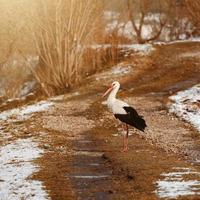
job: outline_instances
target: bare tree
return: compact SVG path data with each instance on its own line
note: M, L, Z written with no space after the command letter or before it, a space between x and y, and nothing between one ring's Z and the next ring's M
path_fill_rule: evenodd
M147 17L150 12L151 3L153 3L151 1L143 0L139 1L127 0L126 2L128 14L128 18L132 24L134 30L136 34L136 36L137 42L141 44L144 43L158 39L163 29L167 22L167 18L166 17L163 13L161 9L158 11L157 12L158 20L153 23L151 22L152 31L153 33L150 37L146 38L145 39L142 35L142 30L147 21ZM137 10L139 11L137 15L136 16Z

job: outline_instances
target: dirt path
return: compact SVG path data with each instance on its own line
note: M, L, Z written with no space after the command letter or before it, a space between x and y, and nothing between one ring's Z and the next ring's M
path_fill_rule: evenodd
M188 44L183 43L166 46L160 46L150 58L139 58L131 57L123 64L131 67L129 74L116 74L110 77L100 74L97 80L95 76L88 80L89 84L86 84L74 93L52 100L54 106L46 112L35 115L28 120L19 123L17 131L13 131L13 136L9 138L9 143L19 138L36 138L40 148L44 150L43 155L36 161L40 168L30 179L35 180L41 180L50 198L54 200L79 199L87 200L91 199L104 200L111 199L118 200L122 199L151 200L171 198L186 199L200 199L200 167L197 161L200 160L200 137L195 129L188 124L168 113L166 104L168 96L179 90L186 88L200 81L199 73L200 69L199 44L192 43ZM130 103L143 115L147 122L148 128L145 135L132 130L130 138L130 149L128 153L121 153L122 141L121 131L116 121L103 105L100 95L106 88L104 86L116 79L120 81L124 89L119 96ZM17 126L11 121L4 124L2 130L8 129L7 132ZM0 144L6 145L5 138Z
M48 137L54 144L49 144L51 149L52 155L48 155L47 160L41 159L40 164L45 166L40 173L40 179L46 184L48 190L52 192L51 196L54 199L132 199L159 199L158 196L168 195L169 191L163 191L163 188L158 189L159 180L166 179L160 175L166 173L183 173L183 180L199 180L199 174L200 168L190 163L184 162L180 151L178 157L168 151L175 145L179 145L182 150L183 143L178 142L173 139L166 141L166 138L160 141L161 146L155 146L155 138L159 139L158 134L153 138L150 137L148 131L146 140L133 132L130 138L130 151L125 154L120 152L122 145L122 136L117 136L118 131L113 119L100 102L92 102L97 96L90 96L89 100L87 96L77 96L75 100L68 101L69 107L67 108L64 102L57 104L56 112L56 116L49 115L44 117L43 122L44 126L49 132ZM142 97L137 97L134 102L141 102L137 106L140 111L145 117L149 116L150 111L145 108L142 111ZM184 124L177 119L171 121L168 119L172 125L171 130L176 126L180 126L178 130L188 131ZM164 117L167 113L158 109L158 114L155 108L155 112L160 121L165 120L173 116ZM163 134L166 124L161 125L156 130L156 120L151 125L156 132L161 129ZM53 166L51 171L49 167L49 157L51 157ZM71 128L65 125L65 120L72 124ZM198 199L198 196L194 195L187 198L190 199ZM184 175L184 169L193 173ZM148 108L156 105L149 101ZM89 130L82 132L83 127L78 124L85 124L84 130ZM80 106L76 103L81 99L82 103ZM190 144L191 148L190 140L186 140L185 144ZM59 175L51 175L59 170ZM64 173L65 181L60 178ZM157 108L161 106L157 102ZM154 145L150 145L152 140ZM181 191L178 186L177 191ZM51 185L47 184L52 181ZM183 199L187 199L184 195ZM158 191L156 195L156 188ZM71 197L70 192L73 194Z

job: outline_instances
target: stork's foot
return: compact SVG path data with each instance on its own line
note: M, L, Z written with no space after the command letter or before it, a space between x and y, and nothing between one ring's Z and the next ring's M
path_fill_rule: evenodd
M128 147L124 147L121 151L122 152L126 152L130 149Z

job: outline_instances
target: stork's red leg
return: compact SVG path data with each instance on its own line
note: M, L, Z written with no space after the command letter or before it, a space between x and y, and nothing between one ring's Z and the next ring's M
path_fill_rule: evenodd
M126 129L125 142L125 149L123 150L127 151L128 149L128 140L129 128L127 124L126 125Z
M124 130L126 130L126 134L123 135L123 150L122 151L124 152L128 150L128 137L129 129L127 124L125 124L125 128L126 127L125 129L123 125Z
M123 134L123 148L122 152L124 150L125 146L125 134ZM123 123L122 124L122 130L125 131L125 127Z
M125 140L126 136L127 135L123 134L123 148L122 152L124 152L125 146ZM125 125L126 124L122 123L122 130L125 131L126 129L125 130Z

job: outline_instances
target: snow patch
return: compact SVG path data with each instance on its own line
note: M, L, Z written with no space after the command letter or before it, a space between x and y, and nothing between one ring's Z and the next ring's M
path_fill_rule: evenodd
M166 41L157 41L152 44L163 45L170 44L185 43L196 42L200 42L200 37L190 37L192 38L184 39L177 40L165 42Z
M105 20L109 20L118 19L120 17L120 13L119 12L109 11L111 10L106 10L105 12L104 10L104 15L103 15Z
M193 57L193 58L197 57L200 58L200 52L199 51L197 52L186 52L181 54L180 57L185 58L189 57L189 58Z
M30 139L20 139L15 142L7 145L0 148L0 156L1 154L0 161L0 199L5 200L3 199L16 200L26 199L33 200L38 200L38 199L42 200L49 199L47 193L43 190L43 186L40 181L32 180L27 179L33 174L38 171L38 167L31 162L38 158L44 152L38 148L37 144Z
M124 48L124 50L125 52L128 48L128 50L132 50L140 55L147 55L151 53L151 52L155 50L155 49L152 44L132 44L128 45L119 45L119 47Z
M20 92L19 93L19 97L23 97L26 96L31 93L31 90L32 92L36 84L36 81L34 80L31 81L29 81L24 84Z
M50 98L51 101L55 101L62 100L64 99L65 95L58 95L60 96L55 96Z
M150 53L154 50L155 50L154 46L151 44L137 44L133 43L135 44L122 44L115 46L122 50L123 51L132 50L136 52L136 53L140 53L141 54L146 55ZM110 44L94 44L92 45L87 45L86 48L90 48L96 50L111 48L114 46Z
M112 74L116 75L121 74L125 74L129 73L130 69L130 66L124 67L118 66L114 68L111 70L111 71Z
M180 196L199 195L200 195L200 180L191 180L188 179L184 180L184 176L193 175L197 175L197 178L199 179L200 173L189 168L180 168L178 169L182 171L179 171L167 173L162 173L161 176L165 178L156 182L157 186L157 190L155 191L159 198L163 198L172 199L176 198ZM173 168L173 170L177 170L177 168Z
M0 114L0 119L2 120L6 120L12 117L14 117L18 119L19 120L23 120L28 118L32 116L31 115L37 112L45 111L47 109L53 105L55 104L53 102L43 101L42 101L35 104L27 106L25 106L18 108L13 109L5 111L1 113Z
M170 112L174 113L179 117L180 117L189 122L199 131L200 131L200 85L196 85L189 89L184 91L179 92L175 95L174 95L169 98L175 102L171 104L169 110Z
M126 74L130 73L132 67L128 65L129 66L125 66L117 65L119 66L115 66L111 68L111 70L104 72L101 73L97 75L95 75L97 81L104 79L106 79L112 75L117 76L122 76Z
M88 45L84 47L86 48L90 48L96 50L105 49L110 48L114 45L108 44L91 44L93 45Z

